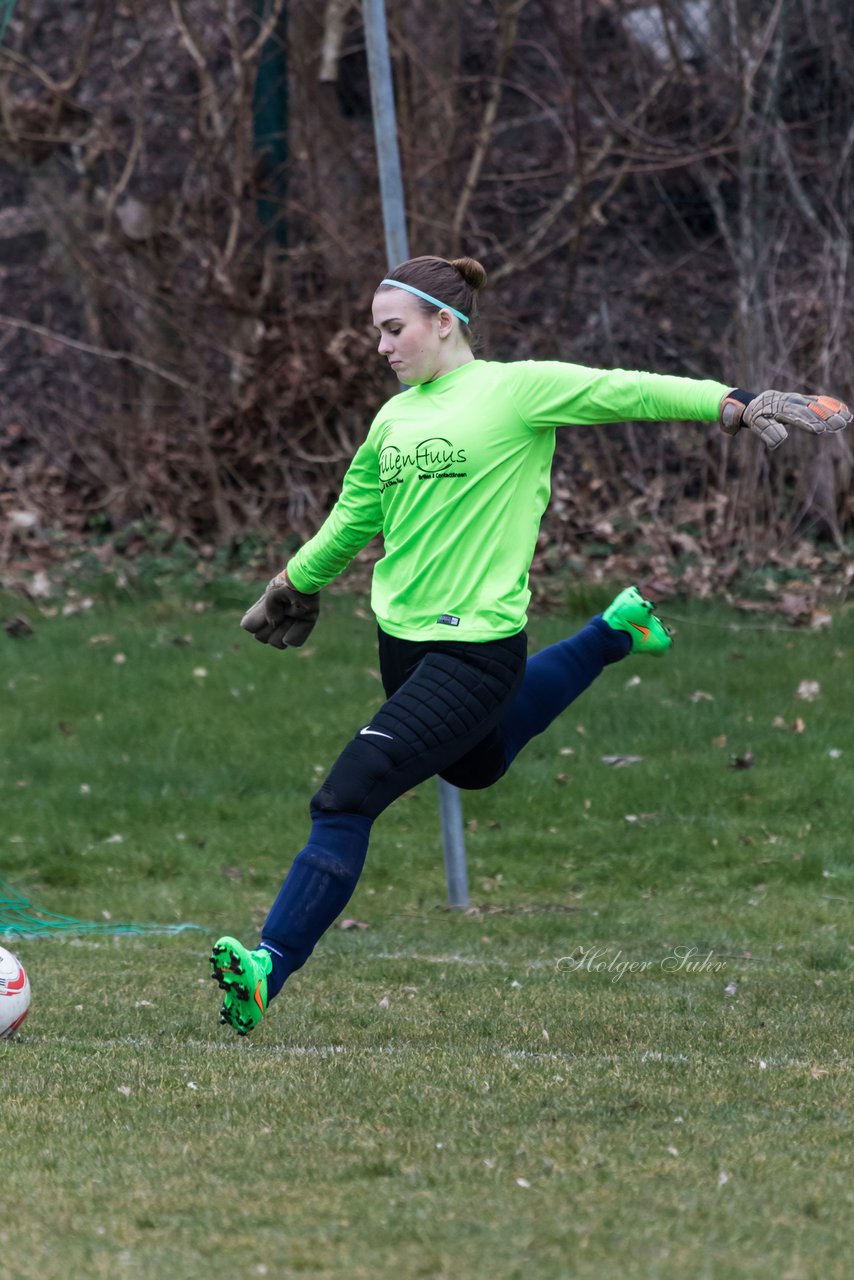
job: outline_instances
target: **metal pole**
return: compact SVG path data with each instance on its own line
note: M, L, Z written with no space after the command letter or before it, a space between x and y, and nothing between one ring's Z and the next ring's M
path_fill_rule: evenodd
M409 257L402 176L398 144L394 93L384 0L363 0L363 10L380 189L388 264L391 268Z
M363 16L365 31L386 250L389 269L409 258L403 186L397 135L396 115L385 6L385 0L363 0ZM458 788L438 779L438 794L449 905L462 908L468 906L468 882L460 794Z
M460 794L458 788L438 778L438 801L443 840L444 858L449 906L465 909L469 904L467 868Z

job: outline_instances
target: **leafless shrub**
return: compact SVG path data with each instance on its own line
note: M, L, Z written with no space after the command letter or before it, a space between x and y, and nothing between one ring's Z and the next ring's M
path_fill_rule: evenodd
M377 406L392 390L374 359L367 314L373 285L385 267L360 8L353 2L194 0L55 5L36 0L17 13L0 54L0 262L5 290L0 326L0 501L6 510L35 510L44 526L115 531L141 516L194 543L233 544L250 532L302 537L318 524ZM412 252L475 253L490 269L488 353L497 358L541 356L710 377L751 387L792 386L853 396L851 227L854 223L853 34L846 0L573 0L411 1L389 6ZM704 555L719 566L743 563L749 549L787 548L810 531L841 548L852 524L851 451L846 441L795 441L769 459L751 439L731 442L700 426L627 425L562 432L546 543L562 556L596 543L642 558ZM277 93L282 129L259 128L263 95ZM288 93L281 77L287 7Z

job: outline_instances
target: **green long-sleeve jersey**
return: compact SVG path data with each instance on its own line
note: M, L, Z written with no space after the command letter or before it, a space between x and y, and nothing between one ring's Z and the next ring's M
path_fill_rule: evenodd
M345 475L340 496L322 527L287 564L286 573L298 591L315 592L331 581L376 534L383 532L384 554L373 569L372 606L381 627L391 635L413 640L450 639L484 641L514 634L524 627L529 599L528 576L541 519L550 495L550 472L557 426L641 420L715 421L727 386L718 382L622 370L602 370L553 361L492 362L473 360L439 378L394 396L380 409Z

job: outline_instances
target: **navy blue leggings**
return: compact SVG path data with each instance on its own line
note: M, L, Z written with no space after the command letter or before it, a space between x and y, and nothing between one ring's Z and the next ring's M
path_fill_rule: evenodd
M272 999L289 975L304 964L320 937L349 902L363 868L373 820L401 794L436 774L462 788L479 789L498 780L527 741L544 730L600 673L605 665L628 654L632 640L597 617L576 635L547 648L527 662L525 633L486 643L407 641L380 632L380 660L387 701L344 749L311 804L313 824L307 845L297 856L263 927L262 944L272 955L273 969L268 981L268 994Z
M417 642L395 638L379 630L380 667L387 700L344 749L312 802L312 812L356 813L374 819L399 796L437 773L461 787L489 785L506 769L500 725L520 689L525 674L527 642L525 633L485 643L457 642Z
M482 789L500 778L526 742L544 730L601 672L605 665L626 656L631 646L630 638L596 617L575 635L545 649L526 662L526 633L484 643L460 642L418 642L396 638L379 631L379 657L387 701L347 745L312 801L312 812L359 814L373 819L402 794L435 774L463 789Z

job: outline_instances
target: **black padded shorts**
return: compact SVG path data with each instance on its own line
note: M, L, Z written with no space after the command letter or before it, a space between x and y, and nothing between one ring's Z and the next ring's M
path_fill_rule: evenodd
M525 633L489 642L416 642L393 637L379 630L380 667L387 700L344 749L312 801L313 811L357 813L374 818L403 793L435 774L466 790L491 786L505 771L504 746L500 725L518 691L525 672L527 641Z

